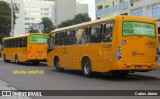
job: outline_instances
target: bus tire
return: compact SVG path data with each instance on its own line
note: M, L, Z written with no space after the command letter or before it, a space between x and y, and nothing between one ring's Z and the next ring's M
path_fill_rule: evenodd
M18 64L18 57L19 56L15 55L15 63Z
M37 66L41 63L38 61L32 61L32 64L35 66Z
M124 77L128 75L129 73L129 71L112 71L112 75L116 77Z
M60 72L64 70L64 68L61 68L60 62L59 58L55 58L54 61L54 65L56 69L56 71Z
M88 78L92 77L91 63L89 59L88 58L84 58L86 59L83 59L82 64L82 71L84 76Z
M4 62L10 62L10 61L6 59L6 55L4 53Z

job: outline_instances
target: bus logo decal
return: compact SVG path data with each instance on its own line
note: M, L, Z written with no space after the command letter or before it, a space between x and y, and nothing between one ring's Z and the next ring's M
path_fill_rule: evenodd
M126 45L126 40L122 40L122 44L125 45Z

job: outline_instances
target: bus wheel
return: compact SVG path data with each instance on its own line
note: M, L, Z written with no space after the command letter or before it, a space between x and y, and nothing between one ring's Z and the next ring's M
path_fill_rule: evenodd
M10 62L10 61L6 59L6 55L4 53L4 62Z
M85 58L82 62L82 67L83 75L86 77L90 78L92 75L91 67L91 63L89 59L87 58Z
M7 62L5 54L4 55L4 62Z
M61 68L60 61L58 57L56 60L55 58L54 64L56 65L54 65L56 69L56 71L60 72L64 70L64 68Z
M18 58L16 54L15 59L15 63L18 64Z
M32 61L32 64L35 66L37 66L41 63L38 61Z
M129 71L112 71L113 76L118 77L123 77L128 75Z

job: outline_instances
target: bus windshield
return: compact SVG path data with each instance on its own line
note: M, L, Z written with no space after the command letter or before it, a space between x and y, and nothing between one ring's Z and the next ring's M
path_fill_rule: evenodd
M124 21L123 24L123 36L145 36L153 38L157 37L156 36L156 31L155 24L148 23L136 22L128 21Z
M42 35L31 35L30 38L30 43L35 44L47 44L47 42L48 36Z

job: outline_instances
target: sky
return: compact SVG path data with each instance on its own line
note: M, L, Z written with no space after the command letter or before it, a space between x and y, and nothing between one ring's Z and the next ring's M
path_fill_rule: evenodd
M84 3L88 4L89 11L89 15L93 21L94 19L95 21L95 0L83 0L83 4Z

